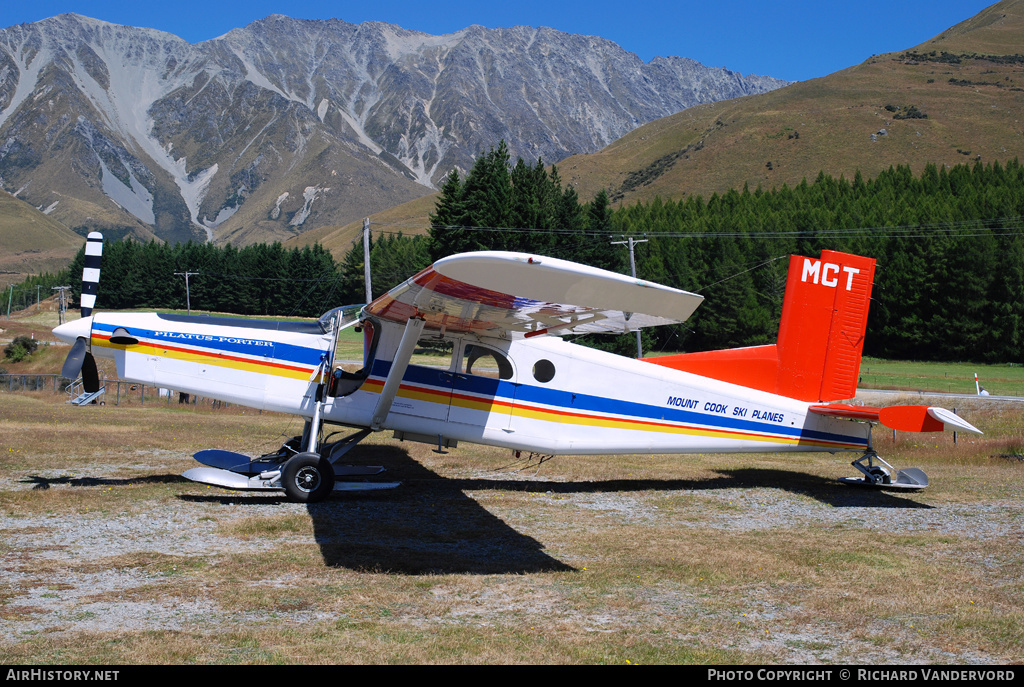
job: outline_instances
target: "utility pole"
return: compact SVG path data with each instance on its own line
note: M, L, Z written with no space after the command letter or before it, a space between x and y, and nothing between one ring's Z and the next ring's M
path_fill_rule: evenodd
M190 302L190 298L189 277L193 275L198 275L201 273L195 272L189 272L187 271L182 273L173 273L177 276L184 276L186 283L186 290L187 304L188 314L191 314Z
M58 314L59 324L65 324L67 305L67 293L71 287L69 286L58 286L51 289L58 292Z
M368 304L373 301L371 282L370 255L370 224L368 216L363 222L363 240L364 262L364 273L365 293L366 303Z
M639 240L629 237L627 241L611 242L611 245L628 245L630 260L631 273L632 277L636 278L636 270L634 254L634 248L635 244L643 243L649 241L646 239ZM637 347L637 359L642 358L642 352L641 333L639 329L635 331Z
M10 286L9 299L7 311L7 320L9 321L10 318L11 304L13 293L14 284L12 283Z

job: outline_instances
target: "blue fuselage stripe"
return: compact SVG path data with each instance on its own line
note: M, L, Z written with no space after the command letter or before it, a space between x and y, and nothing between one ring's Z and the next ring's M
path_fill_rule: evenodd
M141 329L135 325L132 329L132 335L148 342L163 342L169 345L199 347L205 349L234 354L258 357L268 357L280 361L313 367L319 364L323 350L278 342L268 338L258 338L263 334L273 334L266 330L251 330L252 336L225 336L214 334L202 334L164 330ZM120 325L114 323L94 322L93 329L108 336Z
M575 393L562 390L460 374L458 389L515 404L537 404L572 413L595 413L642 421L651 421L685 425L694 425L737 432L776 435L800 440L863 444L861 437L807 429L690 410L658 406L600 396ZM409 365L402 381L433 388L442 392L450 392L453 388L453 377L449 371L437 368ZM391 366L391 362L378 360L373 364L373 376L385 379Z

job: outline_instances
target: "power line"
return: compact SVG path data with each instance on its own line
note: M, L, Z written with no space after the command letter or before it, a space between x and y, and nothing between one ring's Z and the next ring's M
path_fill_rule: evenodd
M705 290L717 285L723 283L732 279L770 264L781 259L784 259L790 256L784 255L763 261L746 269L741 270L722 279L707 285L701 286L693 291L693 293L701 294Z
M744 231L667 231L649 230L642 233L649 238L694 238L761 237L778 238L807 236L812 238L856 236L872 236L882 238L928 238L941 231L956 233L946 235L957 237L980 234L991 235L1012 235L1024 232L1024 216L965 220L907 225L889 225L832 229L805 229L777 230L755 229ZM438 228L476 232L522 233L536 233L609 239L618 236L625 238L625 234L613 232L565 229L546 229L522 227L505 227L392 223L373 223L376 233L411 236L400 231L391 231L378 227L399 227L416 230L428 230Z

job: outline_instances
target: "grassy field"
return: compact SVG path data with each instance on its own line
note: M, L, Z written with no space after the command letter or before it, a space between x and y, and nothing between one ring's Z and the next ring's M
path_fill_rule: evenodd
M953 444L950 435L876 435L879 451L898 467L919 466L931 476L932 487L912 496L839 486L836 477L853 474L848 456L826 454L566 457L542 463L495 449L465 445L444 455L379 434L364 442L353 461L385 465L404 484L396 491L340 496L307 508L267 494L227 492L179 478L197 449L219 447L258 455L301 429L296 418L233 408L138 406L71 408L50 395L0 393L0 651L8 663L266 663L992 663L1024 660L1024 569L1021 542L1024 463L1003 456L1024 451L1019 405L971 399L960 411L987 434Z
M1024 364L987 365L968 363L954 363L889 361L865 357L861 363L859 387L863 388L967 394L976 394L974 375L978 375L980 385L993 395L1024 397Z
M271 494L228 492L181 479L195 451L214 446L258 456L301 430L297 418L243 409L139 402L127 393L119 406L70 408L59 394L0 392L0 651L8 663L748 663L999 663L1023 660L1024 522L1024 404L973 397L948 404L986 432L983 437L875 432L876 448L894 466L924 468L933 484L917 495L868 491L839 485L835 478L857 474L843 454L562 457L547 461L469 444L439 455L426 445L396 442L383 432L362 443L352 461L384 466L403 485L395 491L334 497L307 508ZM975 370L991 393L1021 395L1021 367L897 363L865 359L862 386L908 389L915 404L919 389L972 393ZM67 347L50 346L9 371L41 374L58 370ZM6 330L44 336L56 315L46 312L11 321ZM348 331L340 349L341 358L361 358L361 336Z

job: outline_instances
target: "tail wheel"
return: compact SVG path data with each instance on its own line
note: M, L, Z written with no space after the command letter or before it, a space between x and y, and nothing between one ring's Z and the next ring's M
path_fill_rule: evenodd
M282 484L287 495L290 500L303 503L311 503L320 501L327 497L333 489L335 476L331 464L316 453L301 453L292 457L285 463L282 473Z
M872 483L878 485L887 485L891 483L891 476L888 471L881 467L874 467L870 469L870 475Z

